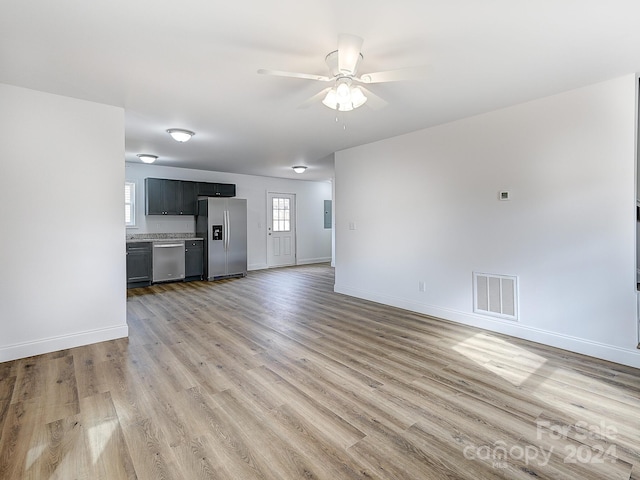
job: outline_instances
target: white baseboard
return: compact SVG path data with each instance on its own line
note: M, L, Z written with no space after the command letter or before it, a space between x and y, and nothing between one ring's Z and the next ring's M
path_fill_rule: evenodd
M328 263L331 261L331 257L318 257L320 258L299 259L297 261L297 265L317 264L318 263Z
M262 263L258 264L254 264L248 265L248 271L250 271L268 269L268 265L265 263Z
M334 284L335 292L435 317L527 340L617 363L633 367L640 368L640 349L627 349L615 346L526 326L514 321L495 318L489 318L478 314L465 312L424 304L410 300L373 293L344 285Z
M128 325L117 326L56 337L52 337L24 343L2 346L0 346L0 362L9 361L52 352L115 339L128 337Z
M331 257L319 257L321 258L298 259L296 265L303 265L321 263L327 263L331 261ZM248 271L251 271L267 269L270 267L265 263L261 263L259 264L252 264L248 266Z

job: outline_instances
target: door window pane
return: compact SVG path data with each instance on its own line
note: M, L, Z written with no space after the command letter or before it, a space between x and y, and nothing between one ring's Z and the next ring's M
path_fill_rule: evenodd
M290 223L290 199L286 198L280 198L274 197L272 203L272 215L273 223L272 228L274 232L289 232L291 228Z

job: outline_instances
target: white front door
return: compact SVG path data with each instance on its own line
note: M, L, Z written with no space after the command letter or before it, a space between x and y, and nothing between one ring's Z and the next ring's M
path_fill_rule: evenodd
M287 194L273 193L269 192L267 202L268 211L267 240L267 257L269 267L275 267L296 265L295 203L295 194Z

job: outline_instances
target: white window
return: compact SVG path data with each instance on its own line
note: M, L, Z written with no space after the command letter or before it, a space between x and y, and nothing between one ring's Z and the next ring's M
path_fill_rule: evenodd
M125 225L128 227L134 227L136 224L135 206L136 190L135 188L136 186L135 182L125 182Z

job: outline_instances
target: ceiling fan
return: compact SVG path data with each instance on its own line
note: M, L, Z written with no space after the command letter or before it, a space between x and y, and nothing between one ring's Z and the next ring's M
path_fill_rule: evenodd
M338 49L327 54L325 58L330 74L329 76L274 70L260 69L257 73L261 74L305 79L326 82L334 82L333 86L327 88L311 98L305 104L312 103L324 96L322 103L332 109L342 111L349 111L359 107L365 103L369 97L377 100L378 104L387 104L363 86L353 84L371 84L423 78L427 71L426 67L407 68L363 74L357 77L359 64L364 58L361 52L363 39L355 35L341 34L338 38Z

